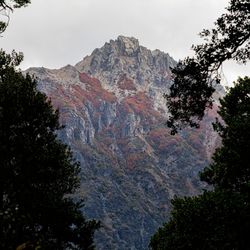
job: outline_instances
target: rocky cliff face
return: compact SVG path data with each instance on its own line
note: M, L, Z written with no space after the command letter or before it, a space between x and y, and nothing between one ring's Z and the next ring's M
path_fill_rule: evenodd
M101 220L103 226L96 236L97 249L146 249L151 236L162 223L167 219L170 209L170 199L175 195L193 195L198 193L204 184L200 183L197 176L198 172L209 162L211 154L218 142L217 136L212 129L211 122L216 114L216 110L209 110L199 130L186 130L175 136L171 136L165 124L168 114L162 94L167 92L171 83L171 69L176 63L169 55L157 50L151 51L139 45L138 39L121 36L116 40L105 44L102 48L94 50L92 54L74 66L69 65L57 70L51 70L43 68L32 68L28 70L30 74L34 74L38 79L39 89L47 94L61 114L61 122L67 126L60 133L60 138L71 146L77 159L81 162L82 170L81 174L82 184L79 194L85 199L85 213L88 217Z

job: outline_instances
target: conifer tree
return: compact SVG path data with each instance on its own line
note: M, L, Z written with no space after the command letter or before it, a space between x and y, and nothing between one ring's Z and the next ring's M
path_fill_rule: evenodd
M170 89L170 93L166 94L167 105L171 115L168 121L168 125L172 130L172 134L176 133L184 126L198 127L201 119L203 118L205 110L213 106L213 94L215 90L215 85L220 82L220 77L219 70L224 62L228 60L233 60L239 63L246 63L250 58L250 0L230 0L225 13L216 21L213 29L204 29L199 35L204 39L204 43L192 47L195 53L195 57L188 57L178 63L176 67L173 71L174 82Z
M0 20L0 34L4 32L6 29L8 25L10 17L10 12L13 12L14 9L23 7L27 6L30 2L30 0L0 0L0 14L2 18Z
M82 200L75 199L73 195L79 186L79 164L75 161L69 148L57 139L57 131L62 128L58 121L59 112L54 110L50 102L45 95L37 90L36 81L28 75L24 76L17 68L22 59L22 55L14 52L10 56L0 49L0 190L1 194L0 219L2 233L0 243L0 248L5 250L18 248L23 249L34 249L38 247L42 249L93 249L93 233L99 227L99 223L95 221L86 221L82 214Z
M250 78L246 77L238 80L236 84L221 101L221 105L219 113L224 122L216 121L215 128L222 137L222 146L215 151L212 164L201 173L201 179L213 185L213 191L206 191L201 195L194 197L176 198L172 201L173 207L170 220L162 227L157 232L152 238L150 244L152 249L157 250L198 250L202 249L207 250L220 250L224 249L233 250L245 250L250 249L250 240L249 236L250 228L250 158L249 154L250 150Z

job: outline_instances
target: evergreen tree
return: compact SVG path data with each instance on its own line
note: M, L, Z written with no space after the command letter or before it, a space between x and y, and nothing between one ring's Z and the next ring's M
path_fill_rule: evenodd
M0 15L1 13L3 18L4 16L6 20L5 21L1 20L0 23L0 34L4 32L6 29L8 25L9 21L9 14L10 10L12 13L15 8L19 8L27 6L30 2L30 0L0 0Z
M100 225L95 221L86 221L81 213L82 202L72 197L79 186L79 165L73 158L70 149L57 139L57 131L62 128L58 121L58 111L54 111L50 102L43 93L36 90L36 81L28 75L24 76L16 67L22 61L22 55L14 52L10 56L0 49L0 185L1 199L0 212L2 233L0 243L0 249L29 249L34 249L38 246L42 249L93 249L93 233Z
M199 121L203 118L205 110L212 107L214 88L215 84L220 82L220 75L218 72L223 62L227 60L234 60L240 63L246 63L250 58L250 0L230 0L227 12L220 17L215 24L215 28L208 30L203 30L200 35L205 41L202 45L192 46L196 56L191 58L189 57L178 63L177 67L173 70L174 82L170 89L170 93L166 94L167 105L171 115L168 121L168 126L172 129L172 133L176 133L181 128L186 125L193 127L199 127Z
M239 78L237 83L221 101L221 106L218 113L224 122L223 123L218 121L214 124L214 128L218 131L222 139L222 147L216 150L215 154L213 156L213 163L208 167L204 171L201 175L201 179L209 183L214 185L216 189L228 190L238 192L250 192L250 159L249 155L250 149L250 78L246 77L244 79Z
M172 201L173 207L170 220L161 227L151 239L150 245L151 249L158 250L242 250L248 250L250 246L249 232L250 228L250 209L249 196L230 192L216 191L212 191L208 192L204 192L201 196L194 197L176 198Z
M225 249L232 250L245 250L250 249L250 239L249 235L250 229L250 158L249 154L250 150L250 78L246 77L243 79L240 78L236 84L221 101L221 105L219 113L223 121L217 121L215 127L222 137L222 146L216 150L213 159L213 163L202 172L201 178L214 186L214 190L205 192L201 195L196 197L176 198L172 201L173 208L170 220L152 237L150 245L152 249L157 250L171 249L176 250L180 249L187 250L221 250Z

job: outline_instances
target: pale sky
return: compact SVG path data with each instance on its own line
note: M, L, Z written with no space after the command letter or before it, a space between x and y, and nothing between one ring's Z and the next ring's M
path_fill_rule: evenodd
M115 39L120 35L131 36L139 39L140 44L150 49L159 49L170 54L176 60L182 59L187 56L192 54L191 45L203 42L197 34L205 28L211 28L218 17L224 12L229 0L69 0L32 0L28 7L16 10L11 16L10 24L7 30L0 39L0 43L2 48L8 51L13 49L23 52L25 57L24 61L21 65L23 69L36 66L43 66L49 68L59 68L69 64L74 65L92 52L96 48L102 47L106 41L107 42L111 39ZM250 70L250 65L244 66L233 63L226 63L223 68L225 76L229 83L236 79L239 75L243 76L249 74Z

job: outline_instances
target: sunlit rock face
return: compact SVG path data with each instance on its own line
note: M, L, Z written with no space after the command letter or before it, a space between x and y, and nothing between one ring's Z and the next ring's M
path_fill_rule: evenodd
M175 195L195 195L204 187L204 183L200 183L197 176L198 172L210 161L211 155L218 143L218 137L212 128L211 123L216 115L216 107L212 110L208 111L200 129L193 130L187 129L175 136L170 135L169 129L165 126L168 114L163 94L169 91L171 83L171 68L177 64L169 55L158 50L151 51L144 47L140 46L138 40L134 38L119 36L116 40L112 40L99 49L95 49L91 55L86 57L74 66L69 65L57 70L52 70L44 68L32 68L27 71L38 78L38 88L47 94L55 108L59 108L61 123L66 126L59 134L61 140L70 145L81 164L81 177L82 183L79 195L85 199L84 213L90 218L99 219L102 223L102 228L96 235L97 249L117 249L121 250L134 249L147 249L150 237L163 222L167 220L170 210L170 200Z

